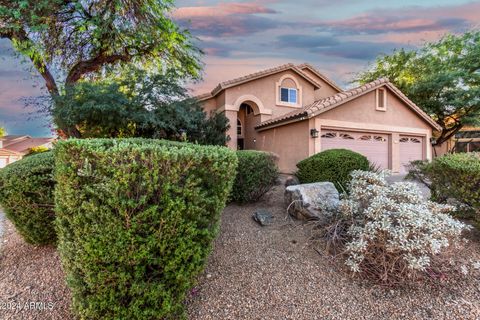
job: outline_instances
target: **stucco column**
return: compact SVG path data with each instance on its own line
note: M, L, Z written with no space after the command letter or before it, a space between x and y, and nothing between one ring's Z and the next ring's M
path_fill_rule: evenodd
M433 148L431 142L431 133L429 132L426 137L425 140L426 150L426 154L425 159L431 161L433 157L432 152L433 154L432 150Z
M233 150L237 150L237 118L238 116L237 111L226 110L225 113L226 118L229 120L230 126L230 127L226 134L230 137L230 139L227 143L228 147Z
M309 140L309 156L311 156L321 151L321 120L316 117L314 118L309 119L309 130L308 134ZM312 138L310 132L312 129L316 129L318 132L318 137L316 138Z
M396 173L400 172L400 144L399 139L400 141L400 137L399 133L393 133L391 134L390 141L390 147L389 145L390 150L390 154L391 168L392 172L396 172Z

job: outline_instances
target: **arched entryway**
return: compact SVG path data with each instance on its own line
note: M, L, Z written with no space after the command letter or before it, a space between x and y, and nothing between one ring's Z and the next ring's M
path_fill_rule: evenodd
M252 101L246 101L241 103L238 111L237 126L237 149L240 150L256 149L256 132L255 128L261 121L258 105Z

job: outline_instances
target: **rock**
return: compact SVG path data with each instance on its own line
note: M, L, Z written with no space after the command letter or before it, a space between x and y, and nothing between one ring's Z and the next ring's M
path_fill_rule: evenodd
M301 220L320 220L326 222L328 212L336 209L339 204L339 194L333 183L329 182L316 182L318 183L303 184L288 186L285 191L285 201L288 208L288 213L294 217Z
M259 209L255 211L252 217L253 219L254 220L262 226L266 226L272 223L273 219L273 218L272 214L268 211L264 209Z
M289 176L285 182L285 185L286 187L294 185L299 185L300 183L299 179L295 176L291 176L290 178Z

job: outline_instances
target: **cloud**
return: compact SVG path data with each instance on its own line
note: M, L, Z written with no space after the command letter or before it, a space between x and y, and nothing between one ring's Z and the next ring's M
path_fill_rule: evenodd
M478 23L478 12L480 12L480 3L473 2L468 4L436 7L411 7L392 10L382 9L371 11L345 19L329 21L323 21L316 24L323 31L333 32L338 35L378 34L393 33L409 33L439 31L463 31ZM477 13L472 15L472 11Z
M262 16L258 16L258 14L276 14L277 11L255 3L221 3L215 6L182 7L176 10L172 15L179 24L190 29L194 35L203 36L225 37L250 35L259 32L275 28L279 25L279 21Z
M372 60L376 57L381 54L387 54L391 52L395 49L402 48L410 49L411 47L397 43L385 42L354 41L347 41L338 44L338 45L330 47L314 49L316 52L321 53L328 56L332 56L341 58L363 60Z
M277 38L277 43L276 43L278 47L293 47L298 48L327 47L336 45L340 42L338 39L330 35L313 35L291 34L285 34L287 35L282 35Z

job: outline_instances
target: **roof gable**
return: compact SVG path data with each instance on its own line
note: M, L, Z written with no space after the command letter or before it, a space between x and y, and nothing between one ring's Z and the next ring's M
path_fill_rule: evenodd
M381 87L386 87L401 100L436 130L441 130L441 127L429 116L407 97L386 78L382 78L369 83L350 90L345 91L317 101L298 110L296 110L281 116L264 122L255 128L260 129L287 122L298 121L314 117L320 114L344 104L349 101L353 100Z
M310 71L329 85L339 92L343 92L344 90L333 81L324 75L311 65L307 63L304 63L297 66L300 70L304 70L307 69Z
M196 96L196 100L205 100L214 97L222 91L229 88L262 78L275 74L286 71L293 71L301 77L310 83L317 89L321 87L319 83L306 74L299 68L293 64L289 63L276 67L264 70L241 77L226 81L223 82L217 85L211 92Z

